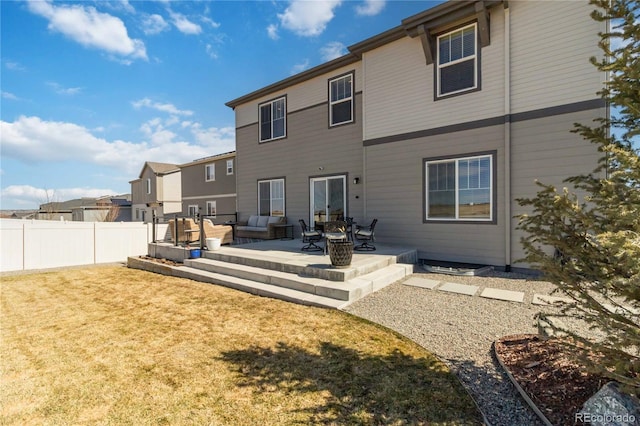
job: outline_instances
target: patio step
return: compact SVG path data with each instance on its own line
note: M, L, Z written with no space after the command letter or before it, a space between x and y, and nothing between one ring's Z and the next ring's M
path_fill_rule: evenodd
M249 266L210 259L201 258L197 259L185 260L185 265L193 268L251 281L276 287L284 288L344 301L354 301L368 294L405 277L413 272L413 265L401 264L388 265L374 271L343 282L339 282L310 277L288 272Z
M152 261L131 257L128 261L128 266L179 277L221 285L261 296L270 297L302 304L337 309L341 309L359 299L413 273L413 264L392 264L343 282L339 282L303 276L292 273L271 270L210 259L185 259L184 266L160 265Z

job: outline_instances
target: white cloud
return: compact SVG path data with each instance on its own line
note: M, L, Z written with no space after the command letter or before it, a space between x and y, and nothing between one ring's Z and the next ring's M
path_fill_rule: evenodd
M334 17L333 10L341 4L341 0L312 1L304 0L292 0L283 14L277 14L282 27L292 31L297 34L303 36L315 36L319 35L325 30L326 26Z
M339 42L330 42L321 48L320 51L323 61L330 61L339 57L343 56L347 51L345 45Z
M278 26L274 24L272 24L267 27L267 33L269 38L273 40L277 40L279 39L278 30Z
M160 119L155 119L145 123L150 142L135 143L121 140L110 141L93 135L89 129L73 123L41 120L41 118L21 116L14 122L0 121L0 134L2 134L3 157L16 159L26 163L82 162L117 169L134 179L145 161L154 161L181 164L218 153L235 150L234 128L214 128L202 129L200 124L194 122L187 127L198 144L180 140L178 135L165 127Z
M171 114L178 115L183 115L188 116L193 115L193 111L187 110L180 110L171 103L160 103L151 101L149 98L144 98L137 101L133 101L132 104L136 109L140 109L141 107L145 107L153 109Z
M49 20L48 29L61 33L84 46L104 50L112 54L132 58L147 59L145 45L141 40L131 39L128 35L127 30L122 20L117 17L104 13L98 12L94 7L77 5L55 5L48 1L28 1L29 11L44 17Z
M296 64L292 67L291 71L291 75L299 73L309 68L309 63L310 65L309 59L305 59L302 63Z
M11 61L5 61L5 67L10 70L15 71L24 71L27 69L17 62Z
M202 22L203 22L210 25L213 28L218 28L222 25L218 22L216 22L209 18L205 16L201 17Z
M38 188L28 185L11 185L1 190L0 195L4 203L17 206L23 206L26 208L36 208L41 204L49 202L58 202L85 197L90 197L95 198L108 195L117 195L117 192L111 189L85 188L66 188L52 189Z
M218 55L215 49L211 44L207 44L206 47L206 51L209 57L210 57L213 59L218 59Z
M384 9L386 2L385 0L365 0L363 4L355 7L356 13L361 16L374 16L380 13Z
M54 90L57 94L66 95L75 95L81 92L83 88L79 87L66 88L55 82L47 82L46 84Z
M185 34L193 35L200 34L202 30L201 26L197 24L192 22L183 15L179 13L177 13L170 11L170 15L176 28L181 32Z
M157 14L152 14L145 17L142 22L143 32L147 35L153 35L158 34L169 29L170 25L166 22L162 16Z
M1 95L3 99L15 100L19 100L19 98L15 95L12 93L4 91L3 92L2 90Z

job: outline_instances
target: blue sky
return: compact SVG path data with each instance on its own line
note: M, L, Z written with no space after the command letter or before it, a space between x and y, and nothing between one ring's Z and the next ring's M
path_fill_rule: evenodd
M180 164L211 155L234 150L234 112L223 104L228 101L347 53L346 47L398 25L402 19L438 4L442 1L178 1L95 1L65 2L39 1L0 1L1 35L1 118L0 209L30 209L44 202L130 192L129 180L137 178L145 160Z

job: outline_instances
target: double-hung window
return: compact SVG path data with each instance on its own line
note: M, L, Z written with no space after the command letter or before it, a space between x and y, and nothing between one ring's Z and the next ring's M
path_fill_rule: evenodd
M263 180L258 182L258 213L262 216L285 216L285 192L284 179L272 179L270 180Z
M205 181L207 182L211 181L215 181L215 163L213 163L205 165Z
M442 96L449 95L478 88L478 65L477 42L477 29L475 23L442 35L437 38L438 49L437 72L437 95Z
M146 180L146 192L147 194L151 194L151 180L152 179L148 178Z
M217 210L216 201L207 201L206 204L206 215L215 217L217 212Z
M492 221L494 216L493 185L493 154L486 155L429 161L425 161L426 191L426 220L433 220Z
M269 102L259 105L260 125L260 142L268 141L286 137L286 98L282 97Z
M330 126L333 126L353 122L353 73L333 79L329 83L329 114Z
M234 163L233 159L230 159L226 161L226 170L227 170L226 174L229 175L233 175L234 173Z

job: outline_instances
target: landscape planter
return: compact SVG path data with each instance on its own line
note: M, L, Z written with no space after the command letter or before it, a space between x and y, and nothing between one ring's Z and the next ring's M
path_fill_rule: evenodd
M353 252L353 242L349 241L332 241L328 243L328 249L331 262L333 267L340 268L346 268L351 264Z

